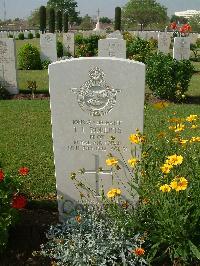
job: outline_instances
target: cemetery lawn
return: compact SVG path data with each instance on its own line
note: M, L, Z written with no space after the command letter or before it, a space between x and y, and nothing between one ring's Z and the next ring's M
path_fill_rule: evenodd
M18 70L18 74L19 78L18 77L20 92L25 93L23 92L27 91L27 81L36 81L37 87L37 93L48 93L49 80L48 77L48 70L27 70L29 71L23 70Z
M5 100L0 102L0 124L2 128L0 140L0 168L3 168L5 172L13 173L14 178L18 176L17 172L20 167L23 166L30 168L30 174L24 178L20 177L23 183L23 189L30 199L34 199L45 200L55 198L55 188L54 165L51 131L50 105L48 100ZM186 117L192 114L196 114L200 116L200 105L190 104L171 104L166 108L158 111L149 104L145 104L145 134L154 141L156 141L156 132L159 127L161 132L166 127L168 118L172 116L174 112L177 112L177 117ZM191 129L191 136L195 130ZM130 134L132 133L133 129L130 129Z

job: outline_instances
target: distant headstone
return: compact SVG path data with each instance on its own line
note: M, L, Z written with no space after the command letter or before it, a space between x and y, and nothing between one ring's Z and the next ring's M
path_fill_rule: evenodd
M72 172L77 171L81 168L85 168L84 178L89 186L94 192L96 199L100 197L102 186L106 193L110 188L117 187L121 188L123 200L129 199L124 188L131 177L128 173L125 179L126 171L120 161L121 169L119 172L119 176L123 177L123 184L119 185L117 179L112 180L111 168L107 167L105 163L106 157L110 152L119 156L111 143L111 136L116 136L116 143L120 143L124 159L127 160L131 157L130 148L129 135L134 132L136 128L143 130L144 97L145 79L145 65L141 63L129 60L114 58L97 58L93 57L67 60L53 63L49 66L50 94L54 152L58 200L61 220L79 206L80 198L80 191L77 190L74 183L70 177ZM98 170L102 167L101 171Z
M63 33L63 43L64 53L66 53L66 52L71 54L73 57L75 53L75 34L72 32L66 32L68 33Z
M111 39L109 38L115 38L121 40L123 40L123 36L119 30L113 32L109 34L108 34L107 38Z
M173 54L173 58L177 60L182 60L184 59L189 60L190 56L190 38L188 37L175 37L174 40Z
M49 61L53 62L57 61L57 55L56 38L56 34L50 33L40 34L40 41L41 55L41 59L42 61L47 60L51 60Z
M6 88L10 93L11 94L18 94L19 92L17 84L17 79L16 64L15 47L15 43L13 39L9 38L1 38L0 41L0 81Z
M196 44L198 37L198 33L194 33L189 35L191 44Z
M126 41L122 39L112 38L108 38L104 39L100 39L98 42L98 56L101 57L109 57L126 58Z
M158 51L164 53L164 54L168 54L170 51L171 38L170 37L167 33L163 32L159 32L158 39Z
M139 31L138 33L138 37L141 39L147 40L147 32L145 31Z
M33 35L34 39L36 37L36 33L35 30L30 30L30 31Z
M22 33L24 33L24 38L27 39L28 39L29 31L26 30Z

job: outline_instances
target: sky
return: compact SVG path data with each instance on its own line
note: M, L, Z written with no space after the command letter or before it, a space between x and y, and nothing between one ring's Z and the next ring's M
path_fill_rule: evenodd
M97 9L99 8L101 12L100 16L107 16L111 18L114 17L114 10L116 6L122 6L126 4L129 0L76 0L78 4L78 8L81 16L88 14L91 16L95 16L97 13ZM17 17L22 18L27 18L31 13L31 11L41 6L42 5L46 5L47 0L5 0L7 13L6 18L13 18ZM174 14L175 11L183 11L189 9L193 9L200 10L200 0L156 0L168 8L168 15ZM4 0L0 0L0 19L4 19L3 10L3 4Z

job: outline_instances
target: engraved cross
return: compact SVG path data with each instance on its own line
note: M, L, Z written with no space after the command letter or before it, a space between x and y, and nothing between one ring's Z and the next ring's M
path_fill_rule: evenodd
M96 185L95 183L96 189L96 195L97 197L100 196L100 187L99 189L100 183L100 175L112 175L112 171L110 170L106 170L100 169L99 160L99 155L94 154L95 160L95 169L93 170L85 170L85 173L88 174L92 174L94 175L95 173L95 179Z

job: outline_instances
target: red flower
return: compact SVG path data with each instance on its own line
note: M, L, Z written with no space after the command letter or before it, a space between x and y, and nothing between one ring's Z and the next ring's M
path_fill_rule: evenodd
M12 208L19 209L21 209L25 207L27 203L27 200L25 196L21 195L14 195L12 201Z
M170 24L170 28L174 30L177 29L177 25L176 22L174 22Z
M180 32L183 33L192 31L192 27L188 24L185 24L180 28Z
M0 169L0 181L1 183L4 179L4 175L5 176L3 171Z
M28 175L29 171L29 168L25 167L21 167L19 170L19 174L23 176L24 176Z

